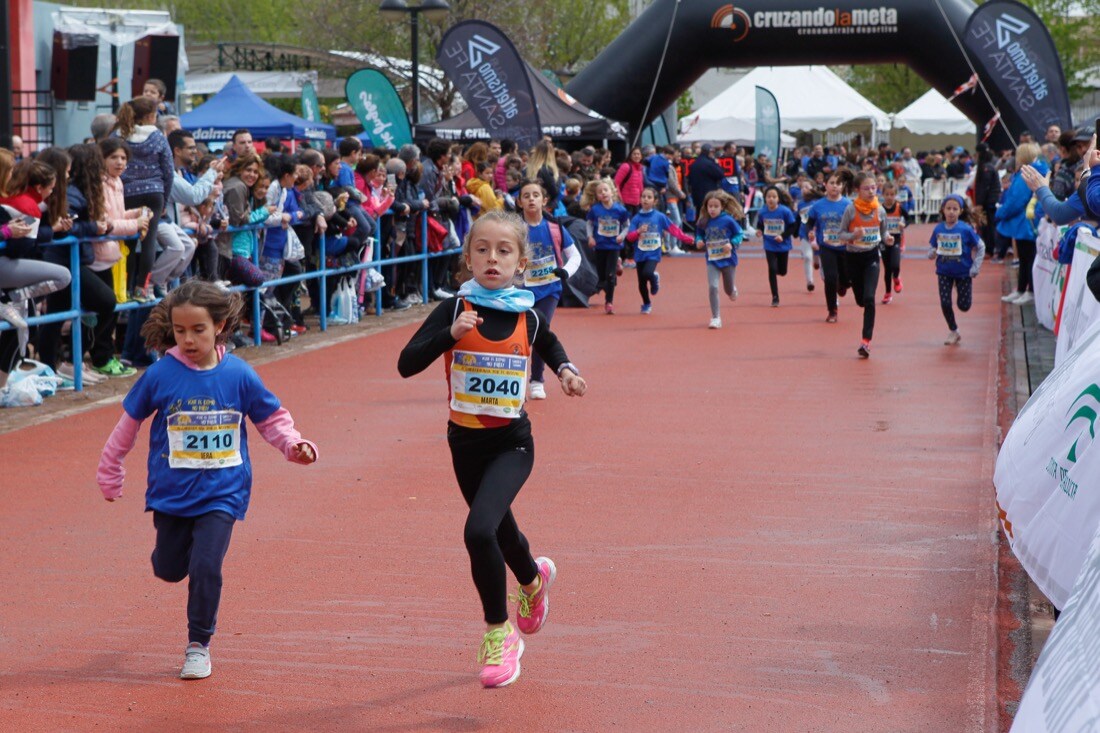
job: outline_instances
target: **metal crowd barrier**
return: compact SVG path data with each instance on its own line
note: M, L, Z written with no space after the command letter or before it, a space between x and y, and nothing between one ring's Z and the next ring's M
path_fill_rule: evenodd
M456 249L428 252L427 217L422 215L416 243L417 254L387 258L381 258L381 249L376 240L371 260L341 267L327 268L327 237L322 233L316 241L317 247L318 269L271 280L251 288L241 285L232 286L231 290L251 294L252 331L254 345L259 346L262 342L262 292L269 287L319 278L319 302L316 306L322 331L328 330L328 277L356 273L367 268L377 268L419 261L421 265L421 295L423 303L428 303L431 291L428 263L430 259L455 255ZM73 356L73 381L75 391L83 391L83 325L80 317L91 314L82 311L80 305L81 268L79 260L80 244L101 241L137 241L140 237L99 237L80 240L70 235L52 241L44 246L70 247L69 266L72 277L70 285L71 301L69 310L26 319L29 327L57 322L70 321ZM116 312L153 307L158 301L143 303L129 301L116 305ZM262 223L230 228L218 232L230 234L243 231L257 231L269 228ZM375 297L375 315L381 316L383 311L381 295ZM258 241L253 253L253 262L258 265L262 241ZM9 323L0 320L0 331L13 328ZM0 257L6 243L0 241Z

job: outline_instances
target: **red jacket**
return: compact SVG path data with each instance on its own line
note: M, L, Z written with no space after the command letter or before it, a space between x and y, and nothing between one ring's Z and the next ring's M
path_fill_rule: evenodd
M614 181L618 189L623 203L635 207L640 206L640 197L645 185L643 168L641 163L633 163L627 160L619 168L614 177Z

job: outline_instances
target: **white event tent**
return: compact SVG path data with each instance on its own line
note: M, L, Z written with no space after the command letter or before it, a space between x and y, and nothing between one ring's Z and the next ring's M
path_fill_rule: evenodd
M907 107L893 116L894 127L906 129L916 135L974 135L976 125L936 90L931 89Z
M891 121L889 115L871 103L825 66L792 66L788 67L759 67L751 71L705 105L681 120L680 141L722 141L731 139L729 130L744 129L744 124L755 125L755 87L759 86L768 90L775 96L780 111L781 129L785 132L834 130L848 123L869 122L874 139L891 129Z

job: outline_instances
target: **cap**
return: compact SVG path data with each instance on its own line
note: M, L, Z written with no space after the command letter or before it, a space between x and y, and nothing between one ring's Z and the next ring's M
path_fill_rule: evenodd
M1095 130L1091 127L1082 127L1077 130L1073 140L1075 142L1091 142Z
M700 152L704 155L709 155L713 150L712 146L708 143L704 143L700 148Z

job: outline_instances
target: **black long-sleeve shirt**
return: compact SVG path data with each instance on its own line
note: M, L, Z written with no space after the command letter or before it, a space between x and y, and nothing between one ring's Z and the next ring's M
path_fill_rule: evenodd
M453 322L462 311L461 298L448 298L439 304L423 323L400 354L397 368L402 377L408 378L423 371L457 343L450 332ZM569 361L564 348L537 311L531 310L525 312L528 342L549 367L556 372L561 365ZM483 323L476 327L478 332L487 339L498 341L508 338L516 327L516 313L506 312L482 306L473 306Z

